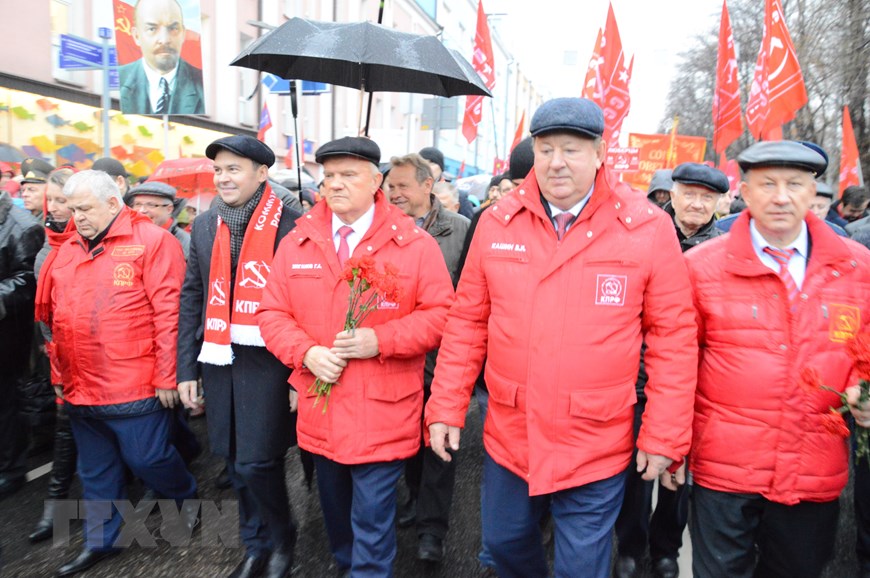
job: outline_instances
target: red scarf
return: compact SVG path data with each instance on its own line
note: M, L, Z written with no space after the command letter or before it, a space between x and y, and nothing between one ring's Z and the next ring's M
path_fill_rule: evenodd
M76 230L73 219L70 217L63 232L59 233L45 227L48 242L51 248L44 261L37 282L35 313L35 319L50 325L51 317L51 311L50 302L53 283L51 273L54 262L58 254L59 247L75 234Z
M231 278L230 228L217 216L217 229L212 252L207 300L204 339L198 361L215 365L230 365L233 360L232 344L265 347L259 328L254 320L271 267L278 228L282 211L282 203L267 184L263 194L246 228L238 262L231 308L228 283Z

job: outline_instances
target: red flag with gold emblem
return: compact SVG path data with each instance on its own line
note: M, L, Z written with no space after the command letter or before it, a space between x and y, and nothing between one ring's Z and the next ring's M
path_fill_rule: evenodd
M723 6L720 27L716 85L713 101L713 112L714 134L713 139L714 149L717 153L721 153L743 133L743 127L741 115L740 90L737 74L738 67L729 13L727 9L727 3L723 0Z
M859 165L859 154L856 140L853 129L848 106L844 106L842 129L842 142L839 177L839 192L841 196L844 190L849 186L857 186L861 184Z
M490 33L485 13L482 4L482 0L479 0L477 18L477 23L472 64L475 71L479 74L490 91L495 87L495 77L494 60ZM477 136L478 126L482 118L483 96L474 95L466 97L466 106L462 129L462 133L470 144Z
M794 118L797 111L808 102L804 81L796 53L787 28L781 0L766 0L764 33L757 61L746 113L747 124L752 135L757 139L771 140L781 135L781 126Z

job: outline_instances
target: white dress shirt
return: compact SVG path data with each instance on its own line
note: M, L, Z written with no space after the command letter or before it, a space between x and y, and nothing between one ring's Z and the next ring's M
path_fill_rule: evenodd
M801 289L805 277L808 253L809 239L807 226L804 220L799 234L795 240L783 249L795 249L796 251L789 261L788 266L789 271L798 289ZM777 248L766 241L756 227L754 219L750 219L750 232L753 248L757 256L764 265L778 274L780 270L780 265L772 256L764 252L765 247Z
M161 74L157 71L151 68L143 58L142 64L148 82L150 107L152 111L157 111L157 105L163 93L160 87L160 78L165 78L168 84L170 97L174 91L178 68L177 64L173 70L166 74Z
M334 244L337 253L341 237L338 232L339 228L346 225L351 226L353 232L348 235L346 239L349 247L349 257L352 257L355 249L373 223L375 207L373 203L371 207L353 223L349 224L344 223L333 212L332 219L332 228Z
M556 216L562 213L568 212L572 214L574 218L571 221L566 228L566 233L568 229L570 229L576 219L591 197L594 191L594 184L588 194L583 199L566 211L560 209L556 207L548 201L551 215L551 221L556 229L558 230L558 225L556 221Z

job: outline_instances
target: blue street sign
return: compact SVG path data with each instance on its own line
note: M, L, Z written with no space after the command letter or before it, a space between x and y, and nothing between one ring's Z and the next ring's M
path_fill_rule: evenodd
M84 38L71 35L61 34L61 41L59 57L59 67L66 69L89 70L102 68L102 44L93 42ZM109 61L110 67L117 67L117 53L114 47L110 47Z
M309 81L302 81L301 86L303 95L314 95L329 92L328 84L324 83Z
M290 94L290 85L289 81L272 74L264 74L261 82L272 94Z

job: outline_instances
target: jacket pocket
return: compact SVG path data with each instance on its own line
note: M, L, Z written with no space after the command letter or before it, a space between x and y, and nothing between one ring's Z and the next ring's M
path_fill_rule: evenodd
M422 393L423 389L422 379L422 371L418 377L414 373L400 372L385 375L380 379L369 380L366 386L366 397L373 400L389 402L396 402L417 393Z
M512 407L512 408L517 406L517 394L519 389L519 385L511 382L488 386L489 395L489 399L505 406Z
M570 397L569 412L572 417L579 417L601 422L607 422L625 413L628 408L633 407L637 400L634 384L619 385L621 386L585 390L571 393Z
M153 352L153 339L149 338L137 340L120 342L113 341L105 343L104 347L107 357L114 360L127 360L140 358L148 355Z

